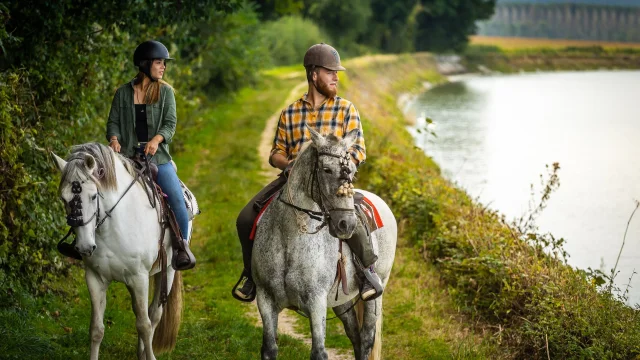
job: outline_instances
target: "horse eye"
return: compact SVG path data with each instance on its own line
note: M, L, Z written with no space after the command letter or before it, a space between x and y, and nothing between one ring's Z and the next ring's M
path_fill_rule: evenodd
M329 168L323 168L323 171L328 174L332 174L332 170Z
M97 194L94 194L91 198L91 200L95 200L97 196Z

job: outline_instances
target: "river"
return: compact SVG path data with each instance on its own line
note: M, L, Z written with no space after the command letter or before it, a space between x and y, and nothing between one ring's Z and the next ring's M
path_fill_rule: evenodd
M560 188L552 194L547 207L537 221L540 230L566 240L565 250L569 253L569 264L582 269L592 268L610 272L616 261L623 239L626 226L640 193L640 71L595 71L591 72L563 72L471 77L437 87L421 95L410 106L410 112L416 116L416 125L409 128L419 146L439 164L445 176L467 191L470 196L513 219L528 212L532 183L537 201L541 190L540 175L546 173L545 165L559 162ZM640 210L631 221L618 267L617 286L625 288L634 270L640 273ZM640 275L635 275L631 281L629 304L640 303ZM437 136L418 130L427 127L425 117L434 121L429 127Z

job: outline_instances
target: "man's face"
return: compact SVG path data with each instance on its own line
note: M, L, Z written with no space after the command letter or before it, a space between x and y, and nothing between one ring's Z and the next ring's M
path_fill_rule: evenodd
M337 84L339 80L338 77L337 71L329 70L325 68L319 68L317 72L314 73L314 80L317 88L320 93L325 96L331 98L336 96L337 92Z

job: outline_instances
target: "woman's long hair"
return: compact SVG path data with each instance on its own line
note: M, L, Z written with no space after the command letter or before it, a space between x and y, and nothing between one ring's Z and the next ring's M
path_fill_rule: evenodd
M172 89L172 86L163 80L159 79L156 81L151 81L147 87L145 96L143 102L145 104L153 104L159 102L160 86L167 86ZM148 76L141 71L139 71L135 79L134 84L142 84L144 79L144 78Z

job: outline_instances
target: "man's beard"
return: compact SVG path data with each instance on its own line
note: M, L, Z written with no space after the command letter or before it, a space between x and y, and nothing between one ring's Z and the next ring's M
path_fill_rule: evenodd
M318 78L316 88L320 93L328 98L332 98L336 96L337 92L337 85L335 88L331 88L328 83L325 82L319 79Z

